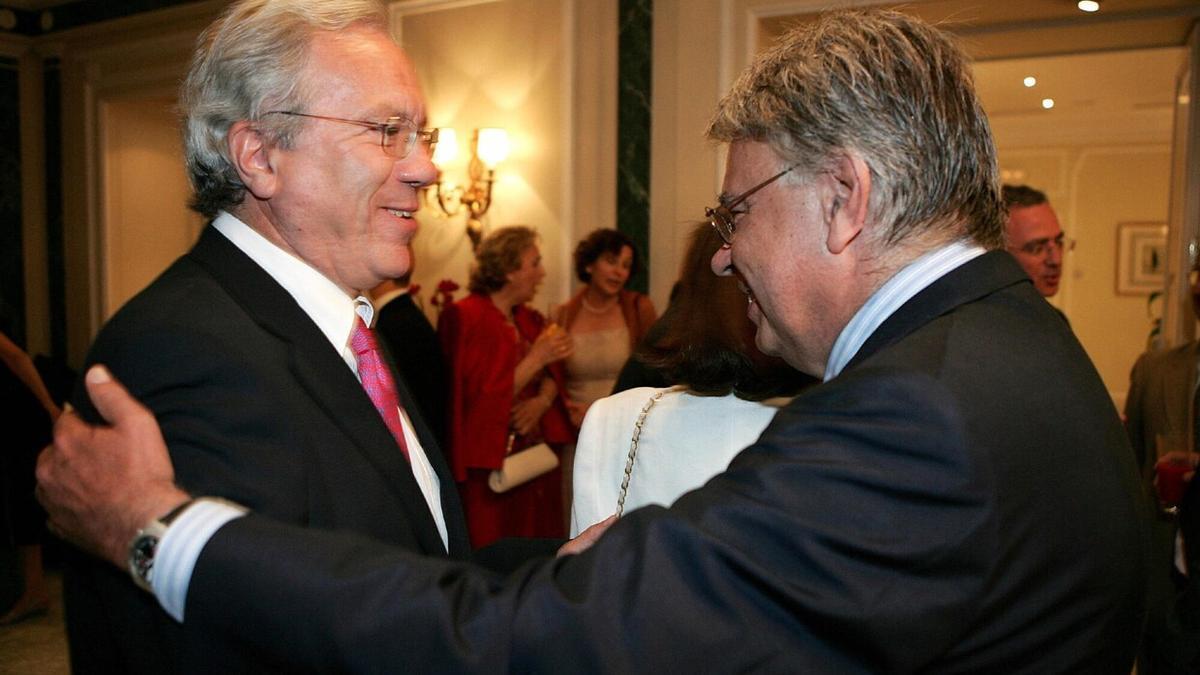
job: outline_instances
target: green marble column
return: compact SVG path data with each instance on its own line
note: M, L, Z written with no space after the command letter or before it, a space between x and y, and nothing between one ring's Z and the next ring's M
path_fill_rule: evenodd
M652 263L649 247L651 117L652 85L652 42L653 0L620 0L618 86L617 227L635 241L645 264L639 274L630 281L629 287L644 292L648 289L649 267Z

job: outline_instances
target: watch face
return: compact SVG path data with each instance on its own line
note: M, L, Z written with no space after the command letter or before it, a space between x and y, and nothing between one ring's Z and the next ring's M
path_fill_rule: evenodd
M149 582L149 573L153 566L155 553L159 540L158 536L151 534L143 534L136 539L130 550L130 564L132 572L143 580Z

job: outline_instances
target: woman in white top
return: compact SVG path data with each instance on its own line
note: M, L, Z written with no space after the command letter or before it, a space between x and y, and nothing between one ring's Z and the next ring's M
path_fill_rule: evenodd
M641 418L641 428L624 502L626 511L648 504L670 505L676 498L724 470L739 451L756 440L782 404L813 379L788 367L783 361L763 355L754 345L754 327L746 315L747 296L740 291L734 278L713 275L709 261L722 242L706 222L695 229L684 261L679 287L665 320L669 323L656 343L639 347L638 358L662 371L676 386L661 389L646 387L631 389L594 402L585 417L575 451L571 535L617 512L635 428Z

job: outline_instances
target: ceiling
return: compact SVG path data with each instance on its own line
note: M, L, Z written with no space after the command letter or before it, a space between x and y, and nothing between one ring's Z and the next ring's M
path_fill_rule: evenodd
M37 11L68 4L78 0L3 0L2 5L9 8L30 11Z
M975 61L976 85L1000 147L1024 147L1048 144L1170 143L1176 83L1187 54L1183 46L1192 27L1200 18L1200 0L1102 0L1101 12L1089 14L1077 10L1074 0L921 0L890 6L938 24L958 35ZM813 20L814 15L774 16L761 21L760 45L766 45L792 24ZM1021 81L1030 74L1038 80L1036 86L1027 89ZM1047 110L1042 107L1042 98L1053 98L1055 107Z
M901 3L885 3L879 6L895 8L941 26L960 36L971 55L978 61L998 59L1109 50L1184 45L1191 24L1200 19L1200 3L1196 0L1102 0L1102 9L1094 14L1077 10L1075 0L912 0ZM780 14L761 20L760 44L769 43L789 25L811 20L816 14ZM833 4L851 5L864 3L851 1Z

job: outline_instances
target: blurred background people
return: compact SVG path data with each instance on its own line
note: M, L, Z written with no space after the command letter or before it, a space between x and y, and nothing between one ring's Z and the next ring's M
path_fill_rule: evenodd
M1143 664L1139 660L1138 673L1157 675L1191 675L1200 672L1200 482L1194 480L1194 471L1178 509L1179 534L1177 564L1183 576L1174 595L1169 602L1163 633L1154 642L1155 650L1150 671L1143 669Z
M1033 281L1036 288L1043 297L1051 297L1058 292L1061 277L1064 252L1074 249L1074 241L1065 237L1055 212L1044 193L1025 185L1003 185L1003 201L1008 211L1005 229L1005 240L1007 249Z
M469 282L470 295L443 310L438 331L449 370L448 456L463 499L472 545L477 548L506 536L561 537L564 530L560 472L556 469L502 494L488 487L488 474L501 468L513 433L512 453L542 441L559 450L574 437L563 398L563 374L560 362L571 355L571 338L562 329L547 329L544 317L529 306L545 276L535 231L527 227L517 226L498 229L480 242Z
M4 543L15 548L20 588L19 594L11 604L0 605L0 626L45 613L49 607L49 596L44 575L42 542L45 532L45 515L34 498L34 469L38 453L50 440L50 427L61 411L49 392L29 355L4 333L0 331L0 361L4 366L0 371L0 447L0 495L3 505Z
M779 359L763 355L755 346L754 327L746 315L747 296L739 289L735 278L714 276L709 261L723 242L706 222L693 230L670 312L659 323L661 336L637 350L641 360L677 386L663 388L639 387L594 401L585 419L576 448L571 532L575 534L616 512L635 427L640 427L635 459L623 504L626 511L648 504L670 505L677 497L725 469L733 456L754 442L776 413L800 388L816 379L798 372Z
M383 340L403 381L416 401L424 418L441 447L445 447L446 420L447 370L436 332L429 320L417 303L409 283L412 273L411 266L409 273L400 278L386 280L374 288L371 293L376 313L375 331Z
M658 317L649 296L626 288L628 281L640 269L640 260L634 242L625 234L613 229L595 229L576 246L573 259L576 276L584 285L563 305L554 311L556 319L572 336L575 350L566 361L566 400L572 424L578 430L590 405L596 400L612 393L618 375L632 352ZM574 444L568 444L562 455L563 501L568 507L572 502Z
M1172 613L1173 598L1185 589L1180 567L1175 561L1178 520L1172 512L1177 506L1177 491L1169 496L1155 486L1156 470L1160 463L1175 464L1174 458L1195 458L1195 452L1200 449L1200 429L1197 424L1198 386L1200 367L1200 341L1195 340L1168 350L1151 350L1141 355L1131 370L1129 387L1124 410L1127 430L1140 472L1144 489L1160 507L1152 527L1151 575L1148 588L1149 615L1138 659L1138 673L1187 672L1166 669L1165 663L1177 664L1188 660ZM1191 267L1190 278L1193 310L1200 318L1200 259Z

